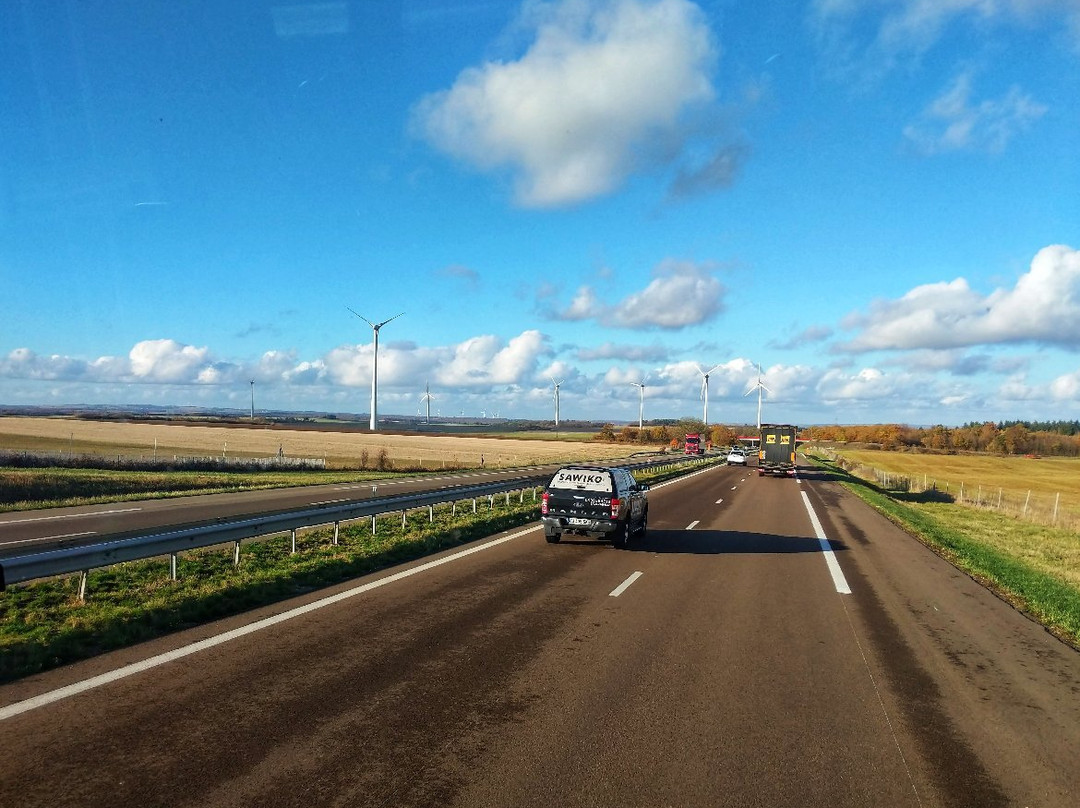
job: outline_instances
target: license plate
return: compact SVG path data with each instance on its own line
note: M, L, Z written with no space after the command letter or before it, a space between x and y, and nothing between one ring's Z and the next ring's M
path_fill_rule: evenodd
M591 520L580 518L569 518L568 521L570 525L579 526L585 526L590 524Z

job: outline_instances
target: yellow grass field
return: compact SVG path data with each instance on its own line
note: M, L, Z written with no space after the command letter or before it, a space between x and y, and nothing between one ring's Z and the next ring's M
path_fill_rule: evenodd
M483 455L485 467L497 467L618 458L645 447L630 447L613 444L572 441L477 437L296 430L159 423L119 423L60 418L0 417L0 449L19 451L51 451L135 457L205 456L266 457L278 454L279 450L289 457L324 458L328 467L357 466L365 451L371 463L383 449L392 465L430 468L479 466Z
M978 455L945 455L868 450L848 450L840 448L837 453L850 461L867 467L911 478L915 490L931 487L947 492L968 504L976 504L1006 513L1025 516L1047 524L1070 526L1080 523L1080 459L1076 458Z

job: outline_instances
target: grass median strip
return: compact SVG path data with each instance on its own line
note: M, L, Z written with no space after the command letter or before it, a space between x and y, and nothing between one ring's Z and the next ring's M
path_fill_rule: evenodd
M1056 635L1076 647L1080 647L1080 537L1074 532L1026 523L1002 514L963 507L932 491L915 494L888 491L875 484L849 474L834 463L817 459L842 484L888 518L1016 607L1030 614Z
M499 497L479 500L475 515L470 502L459 503L455 514L451 505L435 507L432 522L426 509L408 512L404 528L400 512L379 517L374 536L369 519L341 526L338 545L332 545L332 529L315 529L297 534L297 554L292 554L289 533L243 545L240 566L233 566L231 550L215 548L189 552L178 559L178 580L170 580L168 559L131 562L90 572L86 602L78 601L78 578L73 577L12 587L0 594L0 682L9 681L94 655L308 592L537 520L539 507L526 495L524 503Z

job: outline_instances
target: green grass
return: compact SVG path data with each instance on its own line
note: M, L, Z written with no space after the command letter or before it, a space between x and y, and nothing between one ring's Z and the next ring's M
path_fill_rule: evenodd
M5 511L92 504L140 499L169 497L273 488L374 480L406 476L389 472L312 472L308 471L251 473L221 472L158 472L55 468L0 468L0 512Z
M177 580L171 581L167 559L131 562L89 572L86 602L78 601L78 576L13 586L0 594L0 682L11 680L321 588L538 520L540 506L526 494L524 503L516 497L494 496L492 509L485 498L478 499L478 512L473 514L471 500L460 503L455 514L450 504L435 507L430 523L427 509L410 512L403 529L400 512L379 517L374 536L367 519L341 526L338 546L332 545L332 530L319 528L298 533L296 555L291 554L291 538L285 534L243 544L240 566L233 566L231 546L188 552L178 558ZM697 464L660 472L638 472L639 481L652 484L702 467ZM138 474L127 472L105 472L111 480L119 474ZM200 478L214 475L192 474Z
M899 526L1021 610L1030 614L1059 637L1080 648L1080 538L1075 533L1023 523L1000 514L967 508L951 503L934 492L915 494L889 491L846 472L834 463L818 459L818 463L830 470L839 482Z
M243 545L239 567L233 565L231 548L194 551L178 558L178 580L170 580L167 560L138 561L90 571L85 602L78 601L78 576L11 587L0 595L0 682L9 681L101 653L311 591L539 519L538 506L527 497L523 505L512 496L509 507L497 496L492 511L483 499L475 515L467 504L452 517L450 505L435 509L435 522L428 523L428 510L410 512L403 530L400 513L385 515L378 520L374 536L367 519L341 528L338 546L331 545L332 530L321 529L300 533L296 555L292 555L289 535Z

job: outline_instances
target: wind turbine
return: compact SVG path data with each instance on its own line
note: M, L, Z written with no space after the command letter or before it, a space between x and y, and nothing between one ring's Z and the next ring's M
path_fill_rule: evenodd
M630 382L630 384L639 388L639 435L643 427L643 405L644 393L646 386L644 378L641 382Z
M556 380L551 376L554 387L554 400L555 410L554 425L557 431L559 425L560 415L560 397L559 395L560 387L564 380Z
M430 423L430 404L434 397L430 394L428 382L425 385L425 394L420 398L421 403L426 403L426 418L425 423Z
M377 430L377 387L378 375L377 371L378 359L378 341L380 329L392 320L403 315L404 311L380 323L374 323L369 320L347 306L348 310L371 326L373 330L374 340L371 401L370 408L370 421L369 428L372 432Z
M709 375L721 366L719 364L706 371L702 371L700 366L696 366L699 373L703 378L700 396L702 397L704 402L703 411L703 422L707 432L708 428L708 404L709 382Z
M251 388L251 405L250 420L253 421L254 419L254 388L255 380L251 378L250 382Z
M758 393L757 422L757 427L760 431L761 423L762 390L771 394L771 390L762 382L761 375L761 369L760 364L757 364L758 374L755 384L748 390L744 393L744 397L757 389Z

